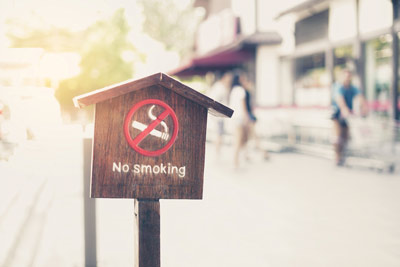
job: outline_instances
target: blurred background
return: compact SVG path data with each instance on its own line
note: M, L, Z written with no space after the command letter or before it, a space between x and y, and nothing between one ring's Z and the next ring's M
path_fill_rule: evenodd
M400 266L400 187L399 164L400 135L399 66L400 7L398 0L132 0L52 1L48 0L0 0L0 266L130 266L134 265L133 200L89 199L88 189L90 166L90 141L93 134L93 107L78 109L73 106L73 97L116 83L163 71L211 98L219 97L214 85L227 73L246 73L251 93L251 110L256 118L246 141L237 153L237 128L233 120L221 121L209 116L205 173L204 197L202 201L170 200L161 202L161 266ZM351 135L345 154L345 163L337 167L334 161L335 133L331 117L335 86L342 82L341 75L346 69L352 72L352 83L363 94L369 113L363 117L356 107L348 122ZM228 100L232 86L228 82L225 105L233 105Z

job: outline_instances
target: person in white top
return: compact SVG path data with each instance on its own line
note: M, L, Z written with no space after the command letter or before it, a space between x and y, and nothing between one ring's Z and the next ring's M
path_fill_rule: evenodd
M231 87L232 81L233 76L231 72L225 72L218 81L215 82L211 89L211 98L225 105L228 105L229 96ZM223 135L225 134L224 123L223 119L220 117L217 121L217 135L215 143L217 156L218 155L220 154L220 150L223 139Z
M248 78L245 73L241 72L233 77L232 88L229 101L229 105L234 111L232 118L232 121L234 125L234 166L235 168L239 167L239 160L240 152L244 149L247 142L250 120L250 115L247 108L246 103L246 91L244 87L248 84Z

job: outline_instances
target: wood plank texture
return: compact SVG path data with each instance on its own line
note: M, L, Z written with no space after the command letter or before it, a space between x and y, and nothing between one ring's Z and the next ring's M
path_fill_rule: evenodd
M231 117L233 113L233 110L214 100L202 94L178 81L163 73L158 73L141 79L131 80L107 87L85 94L78 96L73 99L75 106L81 108L92 104L96 104L106 100L130 93L134 91L140 90L145 87L149 87L153 85L161 85L170 90L184 97L205 107L212 115L224 117Z
M203 191L204 164L207 117L207 109L197 103L185 98L162 86L155 85L114 98L96 104L92 175L91 196L97 198L128 198L151 199L201 199ZM124 135L123 126L126 115L135 104L148 99L160 99L175 111L179 125L179 131L175 142L170 149L161 155L152 157L142 155L130 147ZM149 135L138 145L142 148L151 151L159 149L165 145L165 140ZM132 116L132 121L136 121L146 125L150 124L151 120L148 115L149 106L145 106ZM164 120L169 127L168 132L170 136L174 127L170 116ZM130 134L134 136L141 131L132 128ZM160 123L155 129L161 132L165 131ZM162 108L152 110L157 115L162 112ZM135 167L139 168L141 173L135 172ZM166 173L159 173L162 168ZM114 165L120 166L119 171Z
M178 94L198 103L203 106L210 110L212 110L211 114L215 116L231 117L233 113L233 110L214 100L185 85L165 74L162 74L162 78L161 78L159 83L164 86L174 91Z
M86 106L98 103L115 97L129 93L133 91L141 89L158 83L161 77L160 73L158 73L141 79L124 81L124 82L116 84L84 94L73 98L73 101L76 107L82 108Z

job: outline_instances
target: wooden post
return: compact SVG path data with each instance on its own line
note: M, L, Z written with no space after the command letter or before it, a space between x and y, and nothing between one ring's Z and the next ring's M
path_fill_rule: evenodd
M84 175L83 179L84 187L84 232L85 254L85 267L93 267L97 266L96 238L96 210L95 199L89 198L90 194L91 156L92 150L92 138L86 138L86 136L83 140L84 156Z
M135 267L160 267L160 204L159 200L139 200L135 199Z

